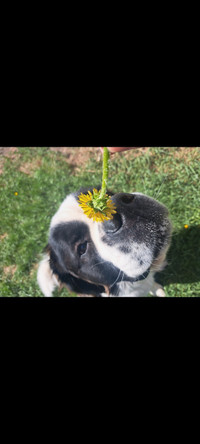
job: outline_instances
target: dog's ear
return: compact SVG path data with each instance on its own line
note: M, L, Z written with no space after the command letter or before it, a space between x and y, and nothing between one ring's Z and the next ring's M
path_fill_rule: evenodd
M37 275L37 280L41 290L45 296L52 296L54 289L58 286L67 286L68 290L76 293L80 295L82 294L87 295L100 296L104 291L104 286L96 285L78 278L66 271L64 273L56 255L52 248L48 245L46 246L43 260L40 262Z
M50 255L47 247L43 260L40 262L37 274L37 281L41 290L45 296L50 297L57 286L59 286L58 280L57 280L50 267Z

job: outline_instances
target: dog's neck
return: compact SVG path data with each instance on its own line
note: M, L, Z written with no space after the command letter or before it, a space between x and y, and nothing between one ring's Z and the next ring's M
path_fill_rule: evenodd
M148 293L148 290L151 286L153 282L154 278L154 272L150 272L150 270L149 269L147 273L146 271L146 277L139 279L138 278L134 280L133 279L127 280L122 280L122 281L115 284L110 290L109 296L112 297L118 297L125 296L130 297L144 296L144 294ZM100 296L108 297L108 293L104 293Z

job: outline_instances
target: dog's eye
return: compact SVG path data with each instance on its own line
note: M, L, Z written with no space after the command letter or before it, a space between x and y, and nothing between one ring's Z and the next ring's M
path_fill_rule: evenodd
M85 242L78 245L77 250L79 256L83 255L86 251L87 249L87 241L85 241Z

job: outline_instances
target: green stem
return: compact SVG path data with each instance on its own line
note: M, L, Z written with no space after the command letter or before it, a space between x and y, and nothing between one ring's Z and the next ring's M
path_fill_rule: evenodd
M107 187L107 183L108 177L109 167L108 163L110 155L109 151L107 147L104 147L103 156L103 167L102 182L102 186L101 190L100 195L99 197L101 198L105 196Z

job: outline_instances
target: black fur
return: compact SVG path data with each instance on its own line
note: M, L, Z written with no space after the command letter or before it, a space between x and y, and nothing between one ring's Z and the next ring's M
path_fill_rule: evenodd
M49 251L50 257L50 267L53 272L58 278L61 283L66 284L69 290L76 293L80 294L91 295L98 297L102 296L101 295L105 290L103 286L92 284L88 282L78 278L67 272L63 273L60 268L58 259L57 258L54 252L48 244L47 249L48 253Z

